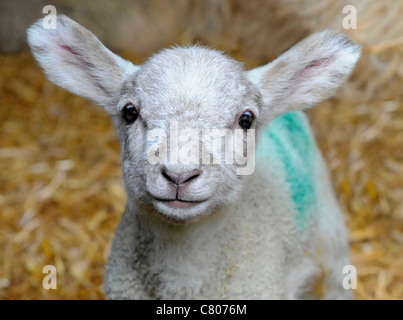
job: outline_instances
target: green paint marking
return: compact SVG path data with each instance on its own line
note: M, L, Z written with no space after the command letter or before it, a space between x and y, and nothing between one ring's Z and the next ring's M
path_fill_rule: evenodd
M296 221L300 230L304 230L311 212L312 212L315 205L314 172L313 173L314 159L314 155L316 151L316 145L310 130L308 122L302 112L291 112L276 118L265 128L260 140L257 152L257 159L268 161L274 165L280 165L285 172L286 180L289 186L291 195L296 207L297 211Z

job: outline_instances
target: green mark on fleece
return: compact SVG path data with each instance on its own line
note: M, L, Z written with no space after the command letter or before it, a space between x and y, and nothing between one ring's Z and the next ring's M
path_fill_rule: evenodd
M279 165L285 172L286 180L289 186L291 195L298 213L296 217L298 227L301 231L305 229L307 221L315 203L314 174L313 169L314 163L314 155L316 151L316 147L314 139L311 134L308 122L302 112L291 112L275 118L264 130L261 137L257 151L257 158L261 157L265 160L274 165Z

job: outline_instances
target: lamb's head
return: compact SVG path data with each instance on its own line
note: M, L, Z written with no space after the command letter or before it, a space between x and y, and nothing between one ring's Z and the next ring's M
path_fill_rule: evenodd
M193 221L197 218L207 215L219 206L230 202L238 193L242 184L241 176L237 175L235 161L225 161L225 141L221 144L222 140L232 141L232 132L256 127L260 109L260 93L247 79L240 64L219 52L201 47L187 47L164 50L151 58L134 74L125 81L117 105L119 111L115 121L122 144L122 155L125 181L129 198L150 203L165 217L176 222ZM227 153L232 153L226 148Z
M28 40L35 57L53 82L79 95L86 97L103 106L112 117L121 142L124 179L130 205L137 204L147 206L160 216L175 223L191 222L208 215L221 206L228 204L236 198L242 188L243 180L242 174L253 173L255 136L270 120L282 113L308 108L332 95L351 72L360 54L359 47L339 33L327 31L310 36L268 65L246 72L238 62L217 51L197 46L164 50L152 57L143 66L136 66L112 53L90 32L65 16L59 16L56 30L43 29L40 20L28 30Z

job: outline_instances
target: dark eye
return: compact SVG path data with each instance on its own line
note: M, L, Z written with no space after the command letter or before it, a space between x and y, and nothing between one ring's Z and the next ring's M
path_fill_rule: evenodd
M122 111L122 115L127 124L132 124L138 117L138 113L135 107L130 103L126 105L125 106Z
M246 111L240 116L238 122L240 127L245 130L250 129L252 125L254 118L252 113L248 111Z

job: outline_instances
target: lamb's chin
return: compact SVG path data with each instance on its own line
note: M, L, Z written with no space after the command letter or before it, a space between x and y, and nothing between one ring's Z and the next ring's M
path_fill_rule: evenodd
M154 207L164 220L170 223L180 225L190 224L196 222L212 213L212 209L208 200L197 202L188 202L175 200L173 201L167 201L153 200L152 202Z

